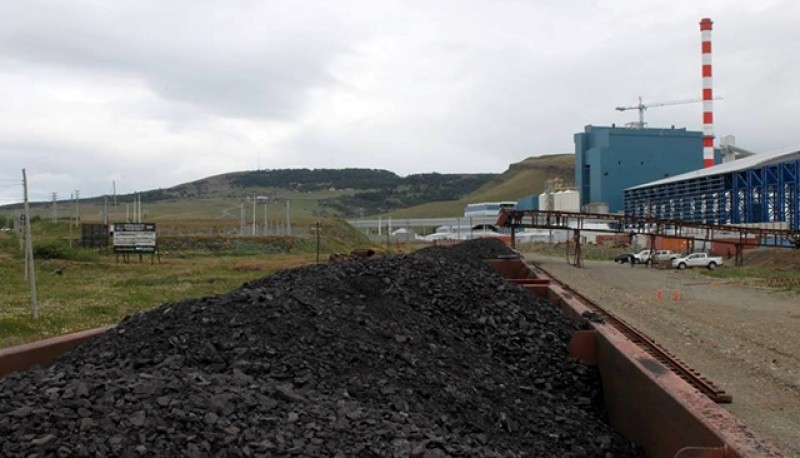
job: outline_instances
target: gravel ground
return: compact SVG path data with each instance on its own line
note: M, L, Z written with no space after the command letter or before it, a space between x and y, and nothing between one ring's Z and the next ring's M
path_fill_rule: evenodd
M506 252L500 241L475 241L452 249L430 248L408 255L286 270L244 285L232 293L162 306L122 321L115 329L79 347L48 366L0 378L0 456L124 456L252 457L301 456L437 458L441 457L638 457L642 452L604 422L598 371L567 356L566 345L576 326L546 302L511 284L478 259Z
M671 271L621 265L608 261L586 261L585 268L577 269L569 265L561 258L527 255L528 259L540 265L562 281L646 333L733 396L733 403L724 406L762 437L774 443L789 456L800 457L800 323L800 298L795 294L777 292L712 280L696 271ZM659 289L663 299L657 300Z

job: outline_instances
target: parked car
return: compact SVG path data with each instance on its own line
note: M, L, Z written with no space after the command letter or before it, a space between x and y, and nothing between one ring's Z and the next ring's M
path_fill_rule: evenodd
M629 262L633 262L634 257L635 259L635 254L633 253L629 253L625 252L627 253L622 253L615 257L614 261L620 264L624 264Z
M674 259L681 256L681 255L670 250L655 250L654 257L657 262L660 262Z
M678 255L680 254L674 253L670 250L655 250L645 249L634 255L636 263L647 263L654 262L661 263L659 262L670 260L680 256Z
M639 252L634 255L634 262L638 264L638 263L642 263L645 264L650 262L651 258L651 250L647 249L646 249Z
M710 270L714 270L718 266L723 264L723 258L720 256L711 256L705 253L693 253L686 256L676 258L672 260L672 266L680 270L693 267L705 267Z

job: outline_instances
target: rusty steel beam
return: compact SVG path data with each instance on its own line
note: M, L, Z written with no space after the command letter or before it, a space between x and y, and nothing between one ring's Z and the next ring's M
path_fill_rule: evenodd
M499 215L496 225L502 227L571 230L589 230L593 232L624 234L632 232L644 235L654 235L669 238L690 238L698 240L714 241L714 232L731 232L739 235L740 239L739 243L748 246L763 246L767 236L781 237L790 240L800 240L800 233L791 230L757 227L747 227L735 225L707 224L639 216L538 210L524 211L503 209ZM618 224L618 229L586 229L583 224L588 220ZM670 234L665 232L667 226L672 226L674 233ZM686 232L689 230L704 231L703 234ZM769 246L783 247L783 245L774 244ZM577 227L570 227L569 223L574 223Z

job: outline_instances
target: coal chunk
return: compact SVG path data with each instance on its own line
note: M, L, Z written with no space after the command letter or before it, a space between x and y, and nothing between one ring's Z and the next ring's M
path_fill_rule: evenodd
M281 456L402 457L641 456L641 450L610 428L602 412L598 371L568 357L567 342L578 327L547 302L510 283L480 260L514 253L497 240L475 240L447 248L427 248L412 254L285 270L248 283L226 294L167 304L149 312L126 317L115 330L86 343L48 365L0 378L0 456Z

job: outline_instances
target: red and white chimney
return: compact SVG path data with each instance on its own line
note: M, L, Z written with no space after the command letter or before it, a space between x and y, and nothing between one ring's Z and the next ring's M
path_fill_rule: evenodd
M700 21L701 39L702 65L702 88L703 110L703 167L707 168L714 165L714 142L713 117L713 102L712 59L711 35L713 24L710 18L704 18Z

